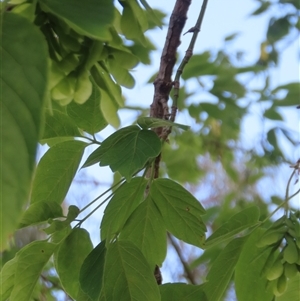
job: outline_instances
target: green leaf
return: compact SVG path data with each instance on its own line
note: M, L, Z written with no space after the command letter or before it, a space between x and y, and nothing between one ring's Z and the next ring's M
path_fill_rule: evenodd
M267 291L267 279L263 276L261 274L262 269L269 255L272 250L271 247L269 251L262 253L262 249L257 247L256 244L261 237L264 230L260 228L258 228L251 234L244 246L237 264L235 272L235 283L236 293L238 300L249 301L257 300L260 301L268 301L272 300L273 296L272 292Z
M129 181L133 174L142 169L148 160L155 157L160 153L161 147L161 143L155 132L148 130L142 130L137 126L129 126L117 131L102 142L101 146L90 155L82 167L86 167L94 164L100 161L100 166L105 166L109 165L112 171L117 171Z
M208 248L225 241L230 238L244 230L258 223L259 217L260 212L258 206L253 206L248 208L247 208L229 218L227 222L223 223L220 228L219 228L206 240L205 245Z
M133 301L137 300L150 301L161 301L159 290L154 277L153 272L140 250L132 243L127 241L118 241L111 245L110 245L107 251L103 279L103 287L102 298L99 300L116 301Z
M170 127L174 126L184 130L188 130L190 127L188 126L176 123L170 121L157 118L149 117L139 117L137 121L137 125L138 124L144 129L161 127L170 126Z
M290 28L291 24L290 26L289 16L287 15L283 17L276 20L275 18L271 18L269 27L267 33L267 38L269 42L273 44L274 43L281 39L286 35L289 33Z
M17 257L15 256L14 258L5 263L1 270L0 277L1 288L0 293L0 300L7 300L9 297L14 286L14 279L16 271L17 263Z
M59 203L46 201L41 201L36 203L31 204L27 210L23 213L19 226L19 228L25 227L27 226L36 224L47 221L49 218L53 218L62 217L63 215L62 209Z
M44 267L52 255L55 250L57 245L43 241L36 241L29 244L20 250L17 254L17 263L15 276L14 281L14 286L9 299L11 301L26 301L30 300L30 297L41 273Z
M105 241L103 241L95 247L88 255L85 259L83 263L80 271L80 275L79 279L82 290L93 300L98 300L101 291L103 278L105 257L106 255Z
M264 117L274 120L281 121L283 121L283 119L280 113L277 112L276 107L272 106L272 107L265 111L264 113Z
M44 133L42 139L47 139L57 137L78 137L82 136L79 131L75 123L65 114L57 110L52 110L52 112L48 111L45 115L45 126Z
M213 263L209 272L206 278L207 281L204 285L204 290L206 294L208 300L212 300L217 301L221 299L225 292L231 279L237 262L244 245L248 237L243 237L241 238L237 238L231 241L220 254ZM252 300L258 300L257 298Z
M299 104L300 92L300 84L296 82L297 83L291 83L284 85L279 86L272 91L273 94L281 90L287 90L287 94L284 99L276 99L274 100L274 104L278 106L297 106L295 105Z
M49 149L39 162L33 183L31 199L31 203L39 202L41 201L62 203L66 195L80 163L84 150L87 145L86 143L79 141L67 141L55 145Z
M101 224L101 239L104 240L110 241L114 236L120 232L128 218L138 205L142 201L144 197L144 192L146 188L147 182L144 178L136 177L129 182L131 183L126 182L119 188L117 190L105 209L103 218Z
M193 55L189 61L189 62L185 67L182 76L183 79L186 80L190 78L197 77L204 75L215 75L219 73L220 71L220 66L218 66L214 63L210 61L211 56L210 52L206 51L201 54L195 55Z
M143 10L136 8L139 6L135 3L134 5L135 0L130 0L128 3L123 1L122 3L123 7L123 10L120 24L122 32L128 40L135 40L139 41L142 45L146 47L147 43L141 26L140 21L145 20L147 19L145 15ZM143 27L146 24L142 24ZM138 11L133 11L135 10L140 10Z
M21 215L23 206L28 200L30 185L35 162L37 144L41 129L41 117L43 112L48 70L48 64L47 59L48 51L45 39L37 27L24 18L8 12L2 12L0 48L1 66L0 80L1 84L1 120L0 131L1 139L4 143L1 147L1 179L2 185L1 190L2 202L1 206L0 223L1 227L0 250L5 247L8 235L12 233L17 226Z
M167 235L165 227L160 214L157 208L152 199L149 197L138 206L129 218L121 232L120 236L120 240L126 240L130 241L136 245L142 252L145 257L150 265L150 266L161 265L166 257L167 247Z
M159 286L159 287L161 295L161 300L164 301L200 301L198 300L204 301L208 301L205 294L203 290L203 286L195 285L190 285L183 283L168 283L164 284Z
M161 21L156 14L156 13L149 5L146 0L140 0L140 1L144 7L147 11L152 21L158 26L162 29L161 22Z
M80 269L86 257L91 251L93 248L92 243L90 239L89 234L85 229L75 228L63 241L60 246L58 251L55 255L55 266L60 279L62 285L68 294L74 299L76 299L79 292L80 285L79 280Z
M177 183L169 179L155 179L150 187L150 195L157 206L163 218L167 230L179 239L199 247L203 247L203 243L205 236L206 228L202 220L201 215L205 214L205 210L195 197L180 185Z
M68 114L76 124L80 128L86 132L90 134L94 134L100 131L106 127L107 123L104 117L100 108L101 97L99 89L93 85L92 95L90 97L85 103L81 105L74 102L71 102L67 107L67 112Z
M66 21L69 26L79 33L85 35L94 39L105 40L109 40L111 37L108 30L113 21L114 14L114 10L113 1L109 0L103 0L99 1L95 0L88 0L84 1L76 0L64 0L64 5L61 5L61 0L40 0L39 2L44 10L49 12L61 18Z

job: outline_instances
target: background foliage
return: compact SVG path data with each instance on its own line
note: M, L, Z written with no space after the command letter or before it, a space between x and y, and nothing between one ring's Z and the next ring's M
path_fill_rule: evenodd
M274 194L268 199L257 191L257 185L278 167L291 159L284 149L283 140L297 150L300 136L287 127L285 120L286 110L299 106L300 82L293 82L273 87L272 70L277 66L286 47L299 36L299 1L257 1L257 10L251 13L252 18L267 13L270 18L258 60L252 63L243 63L241 52L232 52L229 45L236 38L236 34L225 37L223 48L194 54L182 73L178 104L179 110L191 126L147 117L150 111L139 103L132 107L122 94L123 88L133 88L135 83L133 68L151 63L151 53L155 49L146 32L164 25L164 13L150 8L146 1L126 0L115 3L111 0L67 1L45 0L33 1L14 0L1 2L1 138L4 143L1 148L1 283L0 300L54 300L60 298L80 300L223 300L230 297L239 300L297 300L299 295L300 237L299 207L288 201L297 194L289 191L300 169L299 161L294 160L284 199ZM110 188L86 203L63 203L77 173L94 168L96 164L109 167L114 174L114 182ZM159 276L153 274L165 261L170 245L174 248L183 268L183 275L174 277L175 282L159 285ZM242 140L244 122L255 106L261 107L263 130L254 143L246 145ZM102 220L98 222L100 242L94 247L89 232L81 225L107 203ZM121 127L124 108L134 110L138 118L130 125ZM166 143L151 129L171 126L173 130ZM160 178L153 177L153 163L161 152ZM37 143L44 145L45 153L36 165ZM198 197L202 193L208 194L208 198ZM149 83L156 78L149 75ZM253 84L258 79L263 85ZM272 219L271 213L280 212Z

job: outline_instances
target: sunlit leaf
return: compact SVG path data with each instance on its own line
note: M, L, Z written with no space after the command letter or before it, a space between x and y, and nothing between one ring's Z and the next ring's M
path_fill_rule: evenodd
M100 1L94 0L88 0L84 1L76 0L64 0L64 5L61 5L61 1L57 0L41 0L40 3L43 9L50 12L55 15L65 20L69 26L80 33L88 36L95 39L106 40L110 39L108 28L113 20L114 10L113 2L110 0L104 0Z
M246 229L258 223L259 215L259 209L255 206L251 207L247 208L236 214L230 218L224 223L206 240L205 245L206 247L210 247L222 242L228 239Z
M206 278L207 281L204 285L204 291L206 294L208 300L212 300L217 301L221 299L225 292L231 279L237 262L244 245L248 237L241 238L237 238L231 241L220 254L213 263L209 272ZM256 298L252 300L257 300Z
M167 250L167 235L165 227L160 214L156 206L149 196L147 199L138 206L129 218L121 232L120 239L130 241L136 245L142 252L147 260L151 266L161 265L165 258Z
M67 112L68 114L76 124L80 128L86 132L90 134L94 134L100 131L106 127L107 123L104 117L100 108L101 98L100 92L98 88L93 85L93 89L92 94L88 100L83 104L78 104L72 101L67 107Z
M67 141L55 145L49 149L39 162L33 183L31 199L31 203L42 201L56 202L60 204L64 199L80 163L84 149L87 145L86 143L79 141Z
M117 131L102 142L101 146L92 153L84 164L83 167L89 166L98 162L100 162L100 166L105 166L109 165L112 171L119 171L127 180L130 180L131 176L145 165L148 160L157 156L161 149L161 142L155 133L149 130L142 130L137 126L129 126Z
M104 268L105 256L106 254L105 241L103 241L95 247L88 255L85 259L82 265L80 272L80 276L79 278L81 287L84 292L88 294L89 297L93 300L98 300L101 291L103 278Z
M187 190L177 183L169 179L155 179L151 185L150 190L150 195L157 206L163 218L163 220L168 231L181 240L199 247L203 247L203 244L205 237L206 228L202 220L201 215L205 214L205 210L193 195L188 192Z
M262 269L268 256L272 249L262 254L262 249L257 247L256 244L265 230L258 228L251 234L244 246L236 266L235 275L235 283L236 293L238 300L249 301L257 300L270 301L273 299L273 293L267 290L267 279L263 276L261 274Z
M198 300L204 301L208 301L205 294L203 290L203 286L195 285L190 285L183 283L168 283L164 284L159 286L159 287L161 295L161 300L164 301L200 301Z
M120 301L133 301L137 300L150 301L159 301L161 300L158 286L153 275L153 271L150 267L140 250L132 243L127 241L119 241L109 246L106 256L105 266L103 280L103 293L105 297L99 300Z
M126 221L131 214L141 201L143 200L145 188L146 188L147 182L144 178L136 177L129 182L131 183L126 182L116 191L114 195L105 209L103 218L101 222L101 239L109 241L122 229Z
M48 261L52 255L57 246L55 244L49 243L45 241L36 241L21 249L17 254L17 263L15 276L14 281L14 286L9 299L11 301L26 301L30 300L30 297L41 273L43 268Z
M37 27L24 18L16 14L1 11L1 37L0 42L1 72L0 76L1 86L1 99L0 103L1 109L1 141L6 142L1 145L1 167L2 181L1 194L2 198L0 220L1 229L0 250L5 246L8 235L12 233L19 221L24 204L28 201L29 189L35 162L37 144L41 131L41 123L47 79L48 68L47 55L48 51L45 39Z
M89 234L85 229L75 228L63 241L60 246L58 251L55 257L55 266L60 279L61 283L63 287L66 291L72 298L76 299L78 294L80 285L79 278L80 270L86 256L90 253L93 248L92 243L90 239Z

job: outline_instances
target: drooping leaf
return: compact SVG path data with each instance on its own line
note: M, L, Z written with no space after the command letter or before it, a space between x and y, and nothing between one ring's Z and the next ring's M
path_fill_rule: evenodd
M149 117L139 117L137 121L137 125L138 124L144 129L162 127L167 126L171 126L177 127L184 130L188 130L190 127L188 126L176 123L174 123L170 121L157 118Z
M49 218L53 218L62 217L63 215L61 205L56 202L41 201L36 203L31 204L27 210L23 213L19 226L19 228L25 227L31 225L47 221Z
M5 247L8 235L12 233L18 224L24 204L28 199L30 186L35 160L37 144L41 130L41 118L43 110L48 71L47 52L47 46L43 36L37 27L24 18L12 13L2 12L0 48L1 66L0 80L1 84L1 121L0 126L1 138L4 143L0 149L2 182L1 193L2 199L0 219L1 230L0 249Z
M67 113L73 120L79 128L90 134L94 134L100 131L106 127L107 123L104 117L100 108L101 97L99 89L93 85L93 89L92 94L88 100L82 105L72 102L67 106Z
M49 243L45 241L35 241L22 248L17 254L17 262L16 271L14 279L14 286L9 299L11 301L26 301L30 300L30 297L41 273L43 268L51 257L57 246L55 244Z
M157 208L152 199L149 197L138 206L129 218L121 232L120 236L120 240L126 240L130 241L136 245L142 252L145 257L150 265L154 267L156 265L161 265L165 258L167 250L167 235L165 227L160 214Z
M164 284L159 286L159 287L161 295L161 300L164 301L199 301L199 300L203 301L207 301L210 299L207 299L205 294L203 290L203 286L197 285L190 285L183 283L168 283Z
M161 28L162 28L160 19L158 17L156 14L155 10L152 9L149 5L146 0L140 0L140 1L144 7L147 11L151 19L155 24Z
M136 177L129 182L131 183L126 182L116 191L114 195L105 209L103 218L101 224L101 239L104 240L110 241L116 234L120 232L128 218L142 200L143 200L145 188L146 188L147 182L144 178Z
M257 300L270 301L273 297L273 293L267 290L267 279L263 276L261 274L262 269L272 249L271 247L269 251L265 251L262 255L262 249L257 247L256 244L261 237L264 230L260 228L258 228L251 234L244 246L236 266L235 273L235 285L236 293L238 300L249 301Z
M103 241L95 247L88 255L85 259L82 265L80 272L80 277L79 277L81 289L93 300L98 300L101 291L103 278L105 257L106 255L105 241Z
M131 176L145 165L148 160L157 156L161 149L161 142L154 132L147 130L142 130L137 126L129 126L117 131L102 142L101 146L90 155L84 164L83 167L89 166L98 162L100 162L100 166L105 166L109 165L112 171L119 171L127 180L130 180Z
M168 231L181 240L199 247L203 247L203 244L205 237L206 228L202 220L201 216L206 212L197 199L179 184L169 179L155 179L151 185L150 190L150 195L157 206L163 218L163 220Z
M254 225L258 222L259 216L259 210L257 206L254 206L247 208L236 214L230 218L229 218L227 222L223 223L220 228L219 228L206 240L205 244L206 248L211 247L228 239L246 229Z
M0 300L7 300L9 297L14 286L14 279L16 271L17 263L17 257L15 256L14 258L5 263L1 270L0 275L1 290L0 291Z
M159 290L154 277L153 272L140 250L132 243L128 241L118 241L109 246L107 251L103 279L103 287L102 298L99 300L120 301L130 301L139 300L148 301L161 300Z
M146 20L146 18L143 10L139 10L136 14L134 10L138 5L135 3L134 5L135 0L130 0L129 3L125 2L122 3L123 7L123 10L120 23L122 32L128 40L137 40L144 46L146 46L146 40L140 23L143 19ZM131 7L134 6L136 7ZM144 25L143 23L142 26Z
M204 285L204 291L206 294L208 300L212 300L217 301L221 299L225 292L231 279L237 262L244 245L248 237L244 237L240 238L237 238L231 241L220 254L213 263L209 272L206 278L207 281Z
M113 21L114 11L113 1L109 0L104 0L100 1L94 0L88 0L84 2L77 0L65 0L63 5L61 5L61 1L57 0L41 0L40 3L42 7L45 11L48 11L62 19L73 29L81 34L86 35L92 38L102 40L109 40L111 36L108 29L112 22Z
M90 253L93 248L92 243L90 239L89 234L85 229L75 228L62 242L55 257L55 266L60 279L61 283L63 287L70 296L74 299L76 299L79 292L80 283L79 282L79 278L80 270L86 256Z
M31 203L40 202L38 201L55 202L61 204L65 197L82 158L84 149L87 145L86 143L79 141L64 141L66 142L59 143L50 148L41 159L38 165L33 184L31 199Z

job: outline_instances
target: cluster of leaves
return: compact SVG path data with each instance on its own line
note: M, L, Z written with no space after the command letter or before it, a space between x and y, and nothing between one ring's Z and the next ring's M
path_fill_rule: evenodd
M271 63L277 63L274 57L276 46L293 28L299 29L299 22L293 21L299 10L296 1L280 1L292 6L298 11L271 21L259 63L249 66L234 66L229 55L224 50L215 54L208 52L193 56L181 77L186 83L194 78L217 102L201 101L189 106L188 99L195 97L196 91L188 92L184 87L180 89L180 107L199 123L199 131L183 131L189 127L159 119L143 117L138 119L137 124L120 129L103 141L98 141L95 135L109 124L117 128L120 122L118 112L124 103L120 86L131 88L135 84L130 70L140 62L149 64L149 52L154 48L143 32L161 24L162 14L151 9L145 0L119 0L120 9L116 8L111 0L65 1L63 6L58 0L13 0L4 4L1 43L3 95L3 140L9 141L3 149L3 191L1 245L5 248L8 236L16 229L38 224L48 224L44 231L48 236L47 240L35 241L25 246L3 266L0 276L2 286L0 300L30 300L40 276L51 257L61 285L67 294L77 300L221 300L228 289L233 277L238 300L272 300L274 296L272 288L266 286L267 280L261 269L275 252L270 246L258 246L265 231L261 226L268 213L267 206L261 201L255 206L246 202L236 202L235 211L230 210L235 199L232 195L225 206L217 211L205 210L193 195L175 181L196 183L202 175L198 163L199 157L208 154L215 161L221 161L229 176L236 181L238 177L232 164L240 134L241 121L248 111L237 103L251 92L246 89L241 79L241 74L255 75L267 69ZM195 267L206 260L210 260L205 284L195 286L175 283L158 286L153 275L155 267L163 263L167 250L167 232L183 241L206 250L191 266ZM65 217L61 206L82 160L86 147L100 145L86 160L83 167L99 164L119 173L123 179L82 209L71 205ZM264 113L264 118L282 120L278 107L296 105L299 93L299 83L292 83L270 89L268 74L265 87L258 91L258 101L271 101L271 106ZM89 233L80 226L90 215L78 220L78 215L102 197L106 197L91 213L108 201L101 224L101 242L93 248ZM264 152L273 155L263 162L253 149L244 153L254 155L249 167L254 169L258 161L264 166L279 162L285 156L278 146L275 133L282 132L292 143L296 143L290 132L279 124L266 134L273 151L263 142ZM175 130L170 143L163 143L150 128L172 126ZM166 177L154 179L152 173L155 158L162 153L165 166L162 172ZM48 144L49 148L38 164L33 179L37 141ZM261 14L275 3L261 0L261 8L252 14ZM217 228L209 238L205 239L206 227L203 221L212 222L211 230ZM289 283L287 294L292 294L299 278L299 273ZM263 175L248 177L245 186L256 181ZM284 100L277 95L280 90L288 91ZM287 29L279 34L278 29L283 23ZM30 194L29 208L22 210Z

